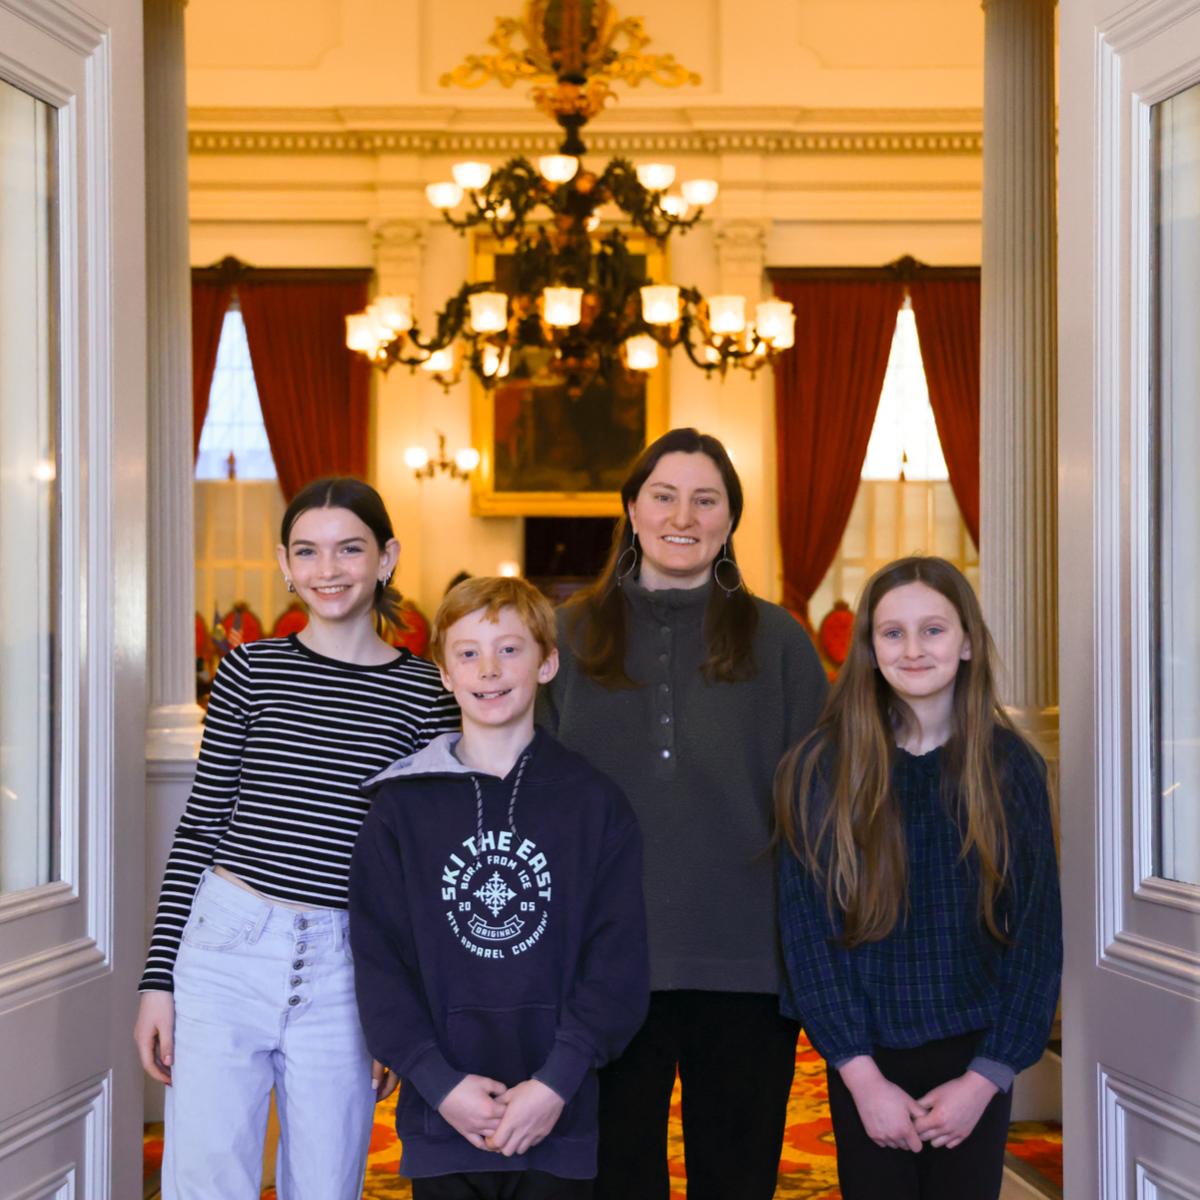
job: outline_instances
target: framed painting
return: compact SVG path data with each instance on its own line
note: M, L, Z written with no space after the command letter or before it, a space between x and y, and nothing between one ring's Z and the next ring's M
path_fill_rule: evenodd
M471 444L480 450L482 460L472 476L472 513L476 515L602 516L620 513L619 488L629 468L643 448L667 429L668 397L665 362L646 377L617 370L611 380L595 378L577 398L568 396L566 387L547 370L551 351L532 346L514 354L508 376L489 393L476 379L471 382ZM472 243L471 281L494 279L499 290L511 292L511 256L496 237L480 233ZM666 258L654 242L629 237L629 246L648 278L663 279Z

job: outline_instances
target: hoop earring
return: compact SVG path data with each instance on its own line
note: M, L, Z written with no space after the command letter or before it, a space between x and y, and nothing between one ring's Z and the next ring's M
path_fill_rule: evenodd
M728 542L723 543L721 555L713 565L713 579L728 597L743 588L743 581L740 569L735 561L728 555ZM727 585L720 577L720 571L723 566L731 567L736 577L736 582L731 586Z
M636 532L630 544L621 554L615 565L615 576L618 587L622 586L624 580L636 572L639 564L639 548ZM627 568L621 569L627 555L633 555Z
M295 587L291 578L286 578L285 580L287 593L295 594Z

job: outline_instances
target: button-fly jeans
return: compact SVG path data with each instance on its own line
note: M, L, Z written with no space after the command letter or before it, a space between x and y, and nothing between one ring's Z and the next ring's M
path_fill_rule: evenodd
M279 1200L358 1200L375 1111L370 1062L357 1015L345 912L333 910L297 911L267 902L208 871L204 875L185 929L175 969L175 1060L167 1096L162 1195L165 1200L259 1200L262 1157L271 1088L275 1089L281 1131L275 1181Z

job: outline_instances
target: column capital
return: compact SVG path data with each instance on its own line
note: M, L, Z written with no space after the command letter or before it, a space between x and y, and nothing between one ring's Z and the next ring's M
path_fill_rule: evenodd
M426 221L387 219L373 222L369 225L380 292L407 294L417 292L419 285L425 244L427 239Z
M747 298L753 302L761 285L761 279L766 267L767 235L771 224L769 220L738 219L719 222L716 227L714 239L718 262L720 285L723 291L738 292L749 290L756 293Z

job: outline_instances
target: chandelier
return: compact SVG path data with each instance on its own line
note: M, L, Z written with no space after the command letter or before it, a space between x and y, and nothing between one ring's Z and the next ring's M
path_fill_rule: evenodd
M427 372L448 390L468 369L488 390L504 379L527 351L575 397L597 376L611 379L613 370L648 373L658 366L662 352L678 348L705 374L739 368L753 373L795 343L792 304L772 299L759 302L750 316L743 295L703 295L695 288L646 278L643 258L630 248L628 228L663 246L673 232L687 233L718 194L715 180L687 179L674 191L675 167L664 163L635 164L617 156L598 173L583 165L582 127L606 105L615 79L635 85L646 78L670 87L700 81L668 55L644 55L648 39L638 18L619 20L607 0L528 0L524 19L499 18L491 42L499 54L470 57L440 82L475 87L492 78L509 87L518 80L534 81L534 104L557 121L566 135L558 153L540 157L535 165L522 156L495 168L478 161L455 163L452 180L428 185L426 198L460 234L475 227L490 230L512 260L507 292L494 280L464 284L445 304L428 335L419 330L410 296L381 295L363 312L347 316L347 345L385 371L397 363Z

